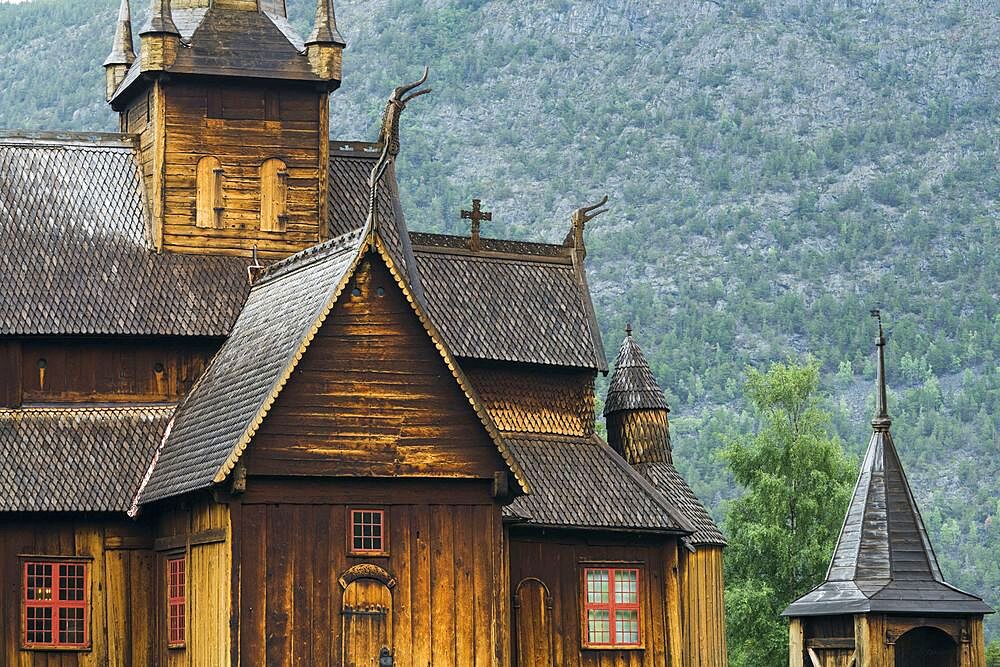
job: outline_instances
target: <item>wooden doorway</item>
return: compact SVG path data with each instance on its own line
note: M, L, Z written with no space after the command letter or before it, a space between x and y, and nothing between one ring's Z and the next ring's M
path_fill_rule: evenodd
M907 632L897 639L895 645L895 667L959 667L959 647L948 634L939 629L931 627L919 627Z
M346 667L377 667L383 650L392 651L392 600L391 589L395 582L387 573L376 566L355 566L339 579L343 590L341 610L342 622L341 666Z
M533 577L522 580L515 589L514 606L516 618L515 636L518 667L553 667L555 663L553 630L552 625L553 602L552 597L546 585L539 579Z

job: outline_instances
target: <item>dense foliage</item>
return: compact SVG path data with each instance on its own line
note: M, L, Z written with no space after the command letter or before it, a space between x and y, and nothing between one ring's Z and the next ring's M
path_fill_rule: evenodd
M822 408L818 394L819 368L815 362L802 365L775 363L764 373L750 369L745 387L746 397L758 425L754 433L731 438L721 454L743 494L727 504L724 528L731 544L725 553L727 618L731 664L735 667L777 666L787 663L787 625L780 615L786 606L822 581L857 473L831 429L831 416Z
M727 434L753 430L755 418L739 404L744 368L811 353L820 363L821 389L833 397L833 427L854 456L866 443L874 374L867 308L881 305L891 324L888 354L894 434L945 573L952 582L1000 604L1000 479L998 329L1000 182L1000 11L996 2L888 0L572 0L338 0L338 20L349 43L343 89L335 94L331 117L335 135L345 138L373 138L383 100L393 86L430 64L435 93L414 103L404 117L401 187L412 229L463 230L457 210L477 195L495 212L483 233L561 241L572 209L610 193L614 212L595 220L588 231L590 280L609 352L617 346L624 320L630 319L673 406L677 463L716 514L736 487L716 455ZM35 0L23 5L0 5L0 127L113 130L116 123L103 104L102 61L107 52L117 0ZM312 0L288 0L290 16L303 32L311 16ZM1000 625L996 614L987 621L995 637ZM137 16L147 3L132 0Z

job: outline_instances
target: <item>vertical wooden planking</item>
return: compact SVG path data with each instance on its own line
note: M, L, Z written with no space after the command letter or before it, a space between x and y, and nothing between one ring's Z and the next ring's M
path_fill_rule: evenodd
M292 649L291 664L295 667L311 667L316 664L312 651L314 645L312 621L314 612L313 599L314 571L311 544L314 536L309 530L313 523L310 519L316 512L313 507L297 505L291 508L293 534L300 537L287 546L292 553L294 578L291 584L293 617L290 628Z
M107 660L110 665L123 665L131 663L131 618L133 610L139 613L140 607L134 607L128 595L129 585L128 581L130 552L122 550L108 550L105 555L106 604L107 624Z
M413 539L412 524L413 516L412 505L395 505L390 508L389 517L389 531L392 567L398 583L392 592L394 609L393 620L393 637L396 662L401 665L408 665L413 663L412 636L413 611L412 588Z
M291 513L287 505L276 505L269 509L269 529L267 543L266 598L266 664L270 667L286 666L290 664L291 648L290 627L294 622L294 609L292 605L292 591L294 572L290 554L290 545L294 544L297 538L292 529Z
M337 575L332 569L331 550L336 543L331 541L331 525L329 508L319 507L312 512L312 530L308 533L312 538L308 541L311 546L312 568L314 580L312 584L312 612L309 619L312 645L312 658L314 667L327 667L333 664L331 640L335 620L331 613L331 592L334 586L338 588Z
M426 506L413 506L415 531L411 591L411 599L416 603L424 601L426 606L431 600L431 530L429 513ZM422 667L432 665L431 622L430 615L425 612L425 609L414 609L412 630L413 667Z
M475 629L474 639L475 655L474 663L476 667L487 667L495 663L497 647L493 635L494 629L500 624L506 624L506 620L497 608L502 604L505 593L502 587L498 588L494 573L503 569L494 565L504 562L500 547L495 538L493 510L492 506L475 506L472 510L472 517L470 525L472 543L476 548L472 550L472 604Z
M240 599L241 603L240 622L240 665L247 667L266 664L266 643L267 625L266 618L269 527L268 505L244 505L242 509L242 547L240 559Z
M455 664L469 666L475 664L475 643L477 618L474 612L475 602L473 576L474 568L474 549L489 545L491 540L482 545L475 545L475 514L473 506L459 506L448 512L447 522L453 526L454 552L453 564L454 578L454 594Z
M432 658L435 665L455 665L456 647L456 613L453 517L446 507L432 505L430 509L431 549L430 577L431 581L431 638Z

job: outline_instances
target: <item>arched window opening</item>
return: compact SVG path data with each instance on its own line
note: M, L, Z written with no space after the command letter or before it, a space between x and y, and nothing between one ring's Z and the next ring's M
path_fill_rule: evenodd
M288 216L287 211L288 172L286 164L281 160L276 158L272 158L265 161L261 167L261 231L281 232L285 230Z
M216 158L209 155L200 159L197 166L197 190L196 199L197 205L196 224L199 228L222 229L223 223L224 205L223 201L224 173L220 161Z

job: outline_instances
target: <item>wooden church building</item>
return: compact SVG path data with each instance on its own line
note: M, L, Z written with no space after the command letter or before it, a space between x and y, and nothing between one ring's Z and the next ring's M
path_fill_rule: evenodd
M584 227L597 208L578 210L563 245L480 237L479 224L489 218L476 201L467 237L409 232L394 175L401 114L423 82L395 89L374 144L329 139L329 96L340 84L343 49L330 0L318 0L314 29L303 42L290 27L282 0L153 0L134 49L129 0L122 0L113 48L105 63L108 100L121 119L118 134L3 134L0 149L0 664L12 666L479 666L662 665L720 667L726 665L720 532L672 463L667 404L630 331L622 343L606 401L607 443L595 433L595 377L609 371L586 281Z
M880 320L877 344L878 360L877 412L872 422L873 432L825 581L789 606L783 614L790 618L789 667L986 667L983 616L993 611L980 598L955 588L944 580L893 441L887 403L884 351L886 343Z

